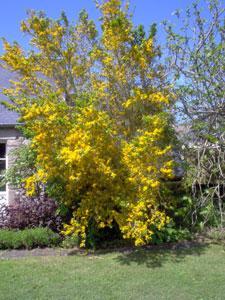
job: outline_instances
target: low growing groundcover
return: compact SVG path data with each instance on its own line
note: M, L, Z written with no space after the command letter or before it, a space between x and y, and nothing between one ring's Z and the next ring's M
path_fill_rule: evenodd
M110 299L185 299L205 299L224 299L225 291L225 251L223 245L201 245L201 246L184 249L171 250L167 249L159 249L155 250L143 249L127 251L85 255L86 254L79 254L68 256L54 256L32 257L13 259L0 259L0 299L75 299L101 299L105 300Z

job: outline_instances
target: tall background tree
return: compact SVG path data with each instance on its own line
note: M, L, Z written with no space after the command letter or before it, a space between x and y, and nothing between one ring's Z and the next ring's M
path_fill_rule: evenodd
M175 90L178 100L178 104L176 108L178 126L180 129L180 135L183 145L183 151L187 164L187 180L192 190L192 195L194 199L194 206L192 212L192 222L201 221L203 225L209 222L224 226L225 209L224 205L225 195L225 80L224 76L225 68L225 9L221 2L214 0L204 2L204 8L208 8L203 10L199 2L195 2L183 13L176 11L176 15L181 28L176 28L167 22L164 23L167 34L167 45L169 69L173 77L175 84Z

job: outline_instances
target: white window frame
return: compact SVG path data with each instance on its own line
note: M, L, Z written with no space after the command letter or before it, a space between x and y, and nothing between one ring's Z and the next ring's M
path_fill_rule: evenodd
M8 184L6 184L6 190L4 191L0 191L0 204L7 204L8 202ZM5 158L0 158L1 161L5 161L6 171L8 168L8 162L7 147L7 141L5 140L0 140L0 144L5 144ZM2 201L2 197L4 199L5 197L5 202L3 199Z

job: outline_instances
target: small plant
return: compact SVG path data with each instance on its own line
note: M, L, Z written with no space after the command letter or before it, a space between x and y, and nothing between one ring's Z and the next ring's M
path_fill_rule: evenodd
M50 247L59 245L60 241L61 240L59 235L48 228L35 228L31 229L17 230L12 230L4 229L0 230L0 249L30 249L38 247L42 248L43 247Z
M11 229L21 229L39 227L48 227L55 231L59 231L61 224L61 219L57 212L58 207L56 202L49 198L44 195L37 197L27 197L22 189L13 205L2 205L0 208L0 228Z
M159 231L155 230L154 233L151 243L153 244L157 244L173 242L177 242L183 240L187 240L191 239L191 234L189 230L188 229L184 229L176 228L173 222L169 224L166 227Z

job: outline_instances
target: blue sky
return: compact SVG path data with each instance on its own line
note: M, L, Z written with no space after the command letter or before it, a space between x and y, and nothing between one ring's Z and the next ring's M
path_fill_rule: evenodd
M84 8L88 11L91 18L97 21L99 16L93 0L38 0L0 0L0 37L4 37L11 42L15 40L20 43L23 47L27 48L27 38L19 31L20 21L26 18L26 13L27 9L44 10L49 17L57 18L62 10L64 10L68 16L70 20L75 20L80 10ZM192 3L192 0L130 0L131 6L131 10L134 14L134 24L144 24L147 29L151 23L156 22L158 23L165 19L169 19L175 23L176 19L172 14L177 8L183 9ZM159 28L159 38L161 42L165 38ZM3 50L2 45L0 42L0 54Z

